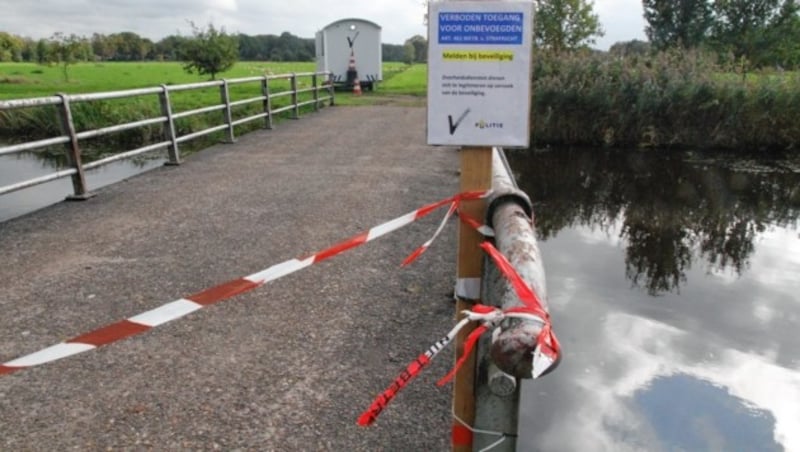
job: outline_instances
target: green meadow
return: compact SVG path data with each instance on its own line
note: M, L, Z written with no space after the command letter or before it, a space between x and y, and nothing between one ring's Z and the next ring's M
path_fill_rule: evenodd
M68 67L69 78L65 81L62 67L37 65L32 63L0 63L0 99L20 99L52 96L57 93L81 94L203 82L209 77L186 73L179 62L112 62L108 63L79 63ZM71 109L76 130L85 131L161 116L159 95L146 95L121 99L73 103ZM348 92L336 91L335 96L337 105L355 105L394 102L397 95L412 96L424 104L426 73L426 65L409 66L401 63L386 63L384 67L384 80L375 91L364 92L362 96L355 96ZM37 139L59 136L61 132L52 107L30 107L0 112L0 138L13 141ZM162 140L163 133L159 125L136 128L87 142L88 161L108 153L102 149L129 149ZM231 70L217 75L217 80L297 73L315 72L315 64L310 62L239 62ZM172 92L170 98L174 113L220 104L220 87L214 87ZM179 136L193 133L222 123L221 113L216 111L179 119L174 123ZM233 102L262 96L259 81L229 86L230 97ZM262 112L261 101L233 107L233 121L248 117ZM269 82L270 92L274 94L289 91L289 80L274 80ZM265 126L263 121L253 121L237 126L237 135ZM224 138L220 132L192 144L189 148L199 148ZM273 110L290 104L292 96L285 94L271 100ZM300 89L311 87L311 77L298 77ZM300 93L299 102L312 100L312 92ZM283 112L272 119L279 122L291 116L291 112ZM301 107L301 115L310 113L312 106ZM61 149L52 149L47 153L60 154Z
M30 63L0 63L0 98L7 99L46 96L61 92L66 93L85 93L122 90L158 86L162 84L172 85L208 81L207 77L186 73L178 62L114 62L112 63L81 63L68 66L69 81L64 81L62 66L47 66ZM218 78L236 78L296 72L310 72L315 70L314 63L282 63L242 62L227 72L220 74Z
M209 81L207 77L186 73L179 62L105 62L103 63L79 63L68 67L69 81L64 81L62 66L48 66L31 63L0 63L0 99L12 99L48 96L58 93L85 93L122 90L158 86L162 84L173 85ZM239 62L230 70L218 75L217 79L229 79L258 76L269 74L281 74L311 72L315 71L315 62ZM383 70L388 81L378 89L395 91L405 89L421 90L424 95L425 65L410 66L411 70L406 71L407 66L401 63L386 63ZM389 82L396 78L397 82Z
M427 65L421 64L416 64L411 66L400 66L398 70L388 71L384 67L384 72L385 82L381 85L379 90L386 93L411 95L416 96L427 96Z

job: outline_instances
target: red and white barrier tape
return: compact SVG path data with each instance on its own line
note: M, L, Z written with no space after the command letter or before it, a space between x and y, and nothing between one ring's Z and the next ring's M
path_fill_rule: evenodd
M519 318L537 321L544 324L545 320L526 312L505 312L493 307L477 304L469 310L462 311L465 317L444 337L437 342L417 358L394 380L392 384L377 397L366 411L362 413L358 420L358 424L362 426L371 425L397 394L413 379L445 348L452 342L460 330L472 322L478 321L483 323L470 333L464 345L464 352L452 370L436 384L441 387L449 382L467 359L481 335L485 332L497 326L506 318Z
M224 283L187 297L173 301L151 310L112 324L100 328L22 357L0 364L0 376L23 369L48 363L84 352L142 333L171 321L176 320L202 308L222 301L251 290L315 264L402 228L424 217L443 206L450 205L447 218L455 211L462 201L481 199L487 196L489 192L467 192L430 204L400 217L377 226L365 232L305 258L289 260L272 266L260 272Z
M406 367L406 369L394 380L392 384L377 397L366 411L362 413L358 420L358 424L362 426L367 426L372 424L391 401L399 392L403 388L423 370L432 360L442 350L455 338L458 332L472 320L469 318L464 318L444 337L438 341Z
M414 378L445 348L454 340L460 330L473 321L485 322L475 331L483 327L485 331L491 327L498 325L503 320L508 317L524 318L530 320L534 320L544 323L543 319L524 313L517 313L507 314L493 307L476 304L471 310L462 312L465 316L450 332L413 361L394 381L383 393L376 398L371 406L359 417L358 424L364 426L372 424L387 405L399 392L403 388ZM439 381L437 385L442 386L448 382L462 365L480 334L476 334L473 332L465 345L465 351L459 361L450 373ZM471 338L476 335L476 340ZM472 345L467 345L472 341Z
M530 314L543 320L543 326L536 339L536 346L533 353L532 376L535 380L544 374L558 359L560 355L561 346L552 329L552 325L549 313L545 310L541 301L531 287L523 280L503 254L487 241L480 245L490 256L502 273L511 283L517 296L526 307L507 309L505 313L523 313Z
M518 318L541 323L542 328L536 339L536 346L533 353L532 378L538 378L557 361L560 353L560 345L553 331L549 314L532 288L523 280L503 254L488 242L482 242L481 247L490 256L502 273L511 283L519 299L526 306L504 310L475 303L470 310L462 311L465 316L449 333L421 355L404 370L387 389L376 398L367 410L362 413L358 420L360 426L370 426L395 396L430 363L433 358L453 340L460 330L473 321L478 321L482 324L471 332L464 344L464 351L451 371L436 384L441 386L450 381L470 355L481 335L498 326L505 318ZM459 212L462 221L476 229L483 226L478 222Z

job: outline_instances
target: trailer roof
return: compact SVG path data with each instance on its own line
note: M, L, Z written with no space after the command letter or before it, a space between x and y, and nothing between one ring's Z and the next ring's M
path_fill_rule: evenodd
M376 23L365 19L355 18L345 18L332 22L324 27L323 26L323 30L344 22L360 22L368 24L373 26L379 29L383 28Z

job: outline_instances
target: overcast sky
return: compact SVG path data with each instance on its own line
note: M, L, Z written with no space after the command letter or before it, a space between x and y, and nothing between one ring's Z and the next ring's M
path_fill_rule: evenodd
M383 27L382 39L384 43L401 44L414 34L427 35L423 21L425 6L422 0L160 0L0 0L0 31L37 39L49 37L56 31L87 36L96 33L107 34L130 31L156 41L171 34L191 35L187 20L203 26L211 21L215 26L222 26L230 33L240 32L248 35L277 34L287 31L300 37L311 38L316 31L333 21L349 17L363 18L376 22ZM641 0L595 0L595 11L599 16L606 35L598 40L596 48L606 49L615 42L634 39L644 39Z

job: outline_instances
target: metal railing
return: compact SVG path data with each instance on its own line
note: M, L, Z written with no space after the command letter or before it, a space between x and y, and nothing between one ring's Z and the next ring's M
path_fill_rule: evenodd
M162 85L158 87L86 94L60 94L48 97L10 100L0 100L0 113L25 108L56 108L62 135L0 147L0 156L38 150L51 146L64 144L66 151L67 168L42 176L0 187L0 195L16 191L62 178L71 177L74 193L69 199L85 199L91 196L86 183L85 172L120 160L127 159L162 149L167 149L167 164L176 165L181 163L180 144L217 132L225 131L228 142L235 143L235 127L258 120L265 120L264 128L272 129L275 115L289 111L294 119L299 118L301 107L310 106L316 111L327 101L334 105L334 93L330 72L306 72L243 78L177 85ZM160 116L89 130L76 130L72 107L76 103L135 98L158 95L161 112ZM163 128L162 141L129 150L86 164L81 161L81 142L90 139L133 129L160 124ZM175 113L170 93L216 88L220 90L220 103ZM182 135L177 135L176 120L213 112L221 112L221 119L223 123ZM241 100L231 101L230 86L260 84L259 95ZM259 102L262 106L260 113L234 120L234 109ZM289 81L289 89L272 92L275 87L274 81ZM274 99L289 98L288 104L274 109ZM309 87L301 88L298 79L310 79Z
M491 338L483 338L478 349L478 376L475 391L475 426L483 432L475 435L473 450L490 450L500 452L516 450L521 390L520 380L532 378L532 353L536 338L543 326L533 321L507 319ZM541 300L544 309L549 312L545 273L533 223L533 207L527 194L518 188L511 169L501 148L495 148L493 152L492 171L492 193L486 219L495 232L494 244L524 281L534 290ZM524 306L509 283L490 259L485 260L482 289L482 299L485 303L505 309ZM490 434L485 432L501 432L506 435Z

